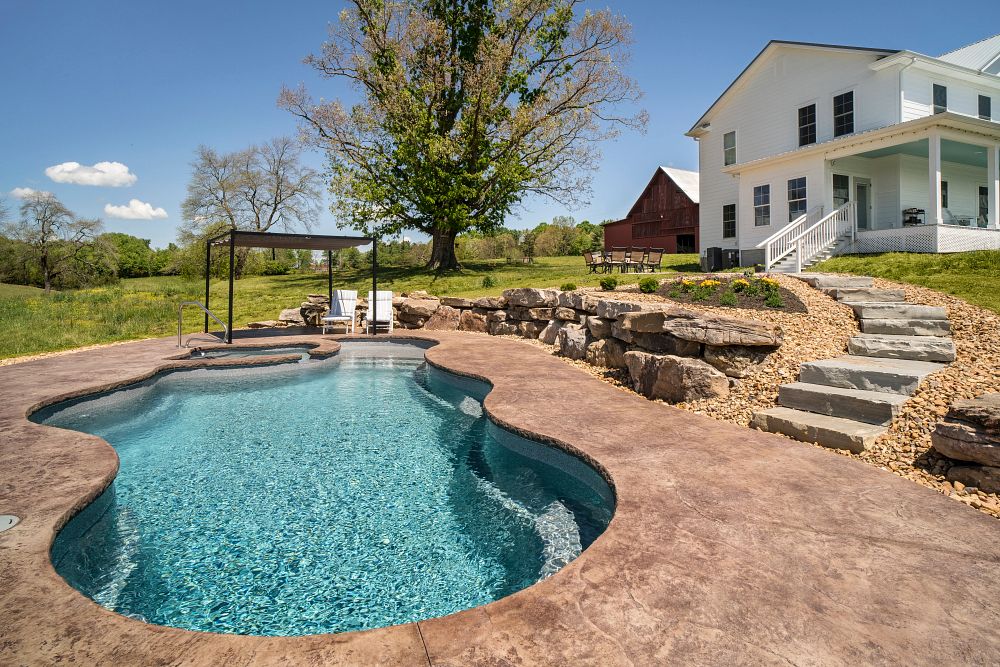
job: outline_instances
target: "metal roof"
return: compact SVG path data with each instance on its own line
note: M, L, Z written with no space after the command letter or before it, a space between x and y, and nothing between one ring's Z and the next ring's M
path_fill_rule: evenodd
M699 172L661 166L660 169L664 171L669 178L684 192L693 203L699 203Z
M215 245L227 245L231 242L237 247L289 249L316 250L336 250L367 245L372 242L372 238L350 236L303 234L260 232L236 230L227 232L212 239L208 243Z
M1000 34L998 34L939 56L938 60L983 72L993 74L1000 74Z

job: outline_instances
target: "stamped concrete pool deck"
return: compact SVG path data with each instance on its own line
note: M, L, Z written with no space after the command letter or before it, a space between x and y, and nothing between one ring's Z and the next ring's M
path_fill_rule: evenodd
M365 665L468 665L997 664L1000 660L1000 525L994 519L894 475L829 452L655 403L615 388L533 346L511 340L457 332L419 332L411 337L439 342L425 354L431 364L493 383L484 405L491 418L510 429L562 446L590 460L609 476L617 491L617 511L607 531L570 566L528 589L485 606L426 621L363 632L290 638L217 635L150 625L108 612L67 585L50 565L49 548L59 527L104 489L118 469L114 450L97 437L30 423L25 414L44 403L127 383L183 361L169 361L178 354L174 339L145 341L0 367L0 512L21 516L21 523L0 535L0 664ZM336 352L336 336L257 337L252 344L320 343L320 352Z

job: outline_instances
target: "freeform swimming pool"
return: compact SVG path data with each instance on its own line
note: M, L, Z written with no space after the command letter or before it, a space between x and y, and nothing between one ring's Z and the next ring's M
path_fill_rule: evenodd
M122 465L114 484L61 531L51 552L56 569L73 586L109 609L149 622L204 631L264 635L298 635L372 628L438 616L485 603L525 588L571 561L605 529L613 511L613 494L598 472L562 451L516 437L485 420L480 405L488 387L426 366L419 347L389 343L345 343L342 352L330 360L267 368L194 370L168 374L103 396L52 406L32 416L38 422L98 434L116 448Z

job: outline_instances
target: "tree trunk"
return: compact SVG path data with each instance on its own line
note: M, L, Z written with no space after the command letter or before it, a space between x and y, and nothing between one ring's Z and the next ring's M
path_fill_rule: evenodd
M44 283L44 290L45 294L49 294L51 291L51 279L48 261L48 255L47 250L42 252L41 261L41 265Z
M460 268L455 251L455 243L456 235L454 231L449 229L445 229L435 228L432 234L432 248L430 260L428 264L428 268L440 271L455 270Z

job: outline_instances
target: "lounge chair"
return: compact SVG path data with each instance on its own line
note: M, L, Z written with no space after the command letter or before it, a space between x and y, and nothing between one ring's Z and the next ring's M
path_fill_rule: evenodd
M589 273L597 273L599 269L606 271L607 267L607 264L604 260L603 255L591 252L585 252L583 253L586 265L589 269Z
M350 333L355 333L355 314L357 302L357 290L334 290L330 311L321 318L322 324L322 333L326 334L328 329L337 324L343 324Z
M374 299L371 291L368 292L368 309L366 315L366 330L370 330L374 333L377 327L386 328L390 334L393 330L392 292L379 290L376 299Z

